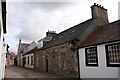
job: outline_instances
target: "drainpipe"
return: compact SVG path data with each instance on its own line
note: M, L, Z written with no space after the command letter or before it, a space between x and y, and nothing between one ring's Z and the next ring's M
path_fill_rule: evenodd
M80 65L79 62L80 64L79 59L79 50L78 52L79 48L78 49L79 45L78 47L79 43L80 40L79 39L75 37L74 39L75 41L75 47L77 52L77 56L78 68L79 80L81 80L80 75Z
M79 49L77 47L77 58L78 62L77 60L78 64L78 68L79 80L81 80L80 75L80 66L79 55L79 50L78 52Z

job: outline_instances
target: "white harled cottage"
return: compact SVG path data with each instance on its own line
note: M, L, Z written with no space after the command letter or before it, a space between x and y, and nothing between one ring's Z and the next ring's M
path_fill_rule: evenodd
M78 49L79 59L79 74L81 79L84 80L120 80L120 20L118 20L111 23L108 23L104 25L100 26L96 26L97 28L87 39L82 42ZM99 16L103 16L104 18L104 15L99 13L99 11L103 9L103 7L101 5L95 4L92 7L93 11L92 14L98 16L97 19ZM104 14L107 10L103 12Z
M5 42L4 41L4 35L6 32L6 2L3 2L0 0L0 80L3 78L4 78L5 66L6 58L6 54L7 52L6 53L7 46Z

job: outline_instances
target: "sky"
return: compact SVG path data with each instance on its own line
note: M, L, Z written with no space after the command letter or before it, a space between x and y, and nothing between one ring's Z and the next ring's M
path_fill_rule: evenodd
M118 4L119 0L80 0L41 0L6 0L7 2L7 23L7 34L5 34L5 42L10 46L9 51L12 52L17 53L17 50L20 37L21 38L23 43L30 43L33 41L37 41L46 36L46 32L49 30L51 31L55 31L58 33L67 29L71 27L87 20L91 18L91 9L90 7L95 3L99 4L103 6L108 10L109 23L110 22L112 22L118 20Z

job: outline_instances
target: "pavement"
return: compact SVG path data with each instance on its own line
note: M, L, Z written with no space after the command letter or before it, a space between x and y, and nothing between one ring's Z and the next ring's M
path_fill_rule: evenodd
M46 80L50 79L49 80L51 79L52 80L54 79L55 80L59 80L64 79L60 76L54 75L55 74L45 73L41 73L41 72L30 69L24 68L17 66L11 65L7 65L5 71L5 80L19 80L17 79L26 80L32 80L30 79L35 80L44 80L42 79Z

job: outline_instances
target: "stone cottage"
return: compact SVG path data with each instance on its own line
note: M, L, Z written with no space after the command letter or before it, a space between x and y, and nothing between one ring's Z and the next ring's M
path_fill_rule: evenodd
M23 64L22 62L23 66L23 67L28 68L29 68L33 69L34 67L34 54L35 53L31 52L38 48L35 47L37 47L37 43L34 41L32 42L31 42L29 46L26 47L26 52L23 53L23 59L22 57L23 62L22 60Z
M43 53L41 52L41 48L50 41L51 41L53 37L57 34L55 31L49 31L49 29L47 33L46 31L46 37L42 38L43 39L38 40L38 44L37 48L39 49L32 51L34 54L34 69L39 70L42 72L43 72L43 64L42 66L43 62ZM39 53L40 53L40 54L39 55Z

